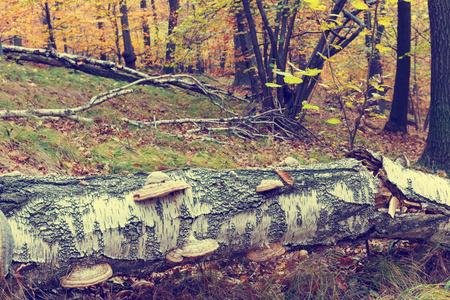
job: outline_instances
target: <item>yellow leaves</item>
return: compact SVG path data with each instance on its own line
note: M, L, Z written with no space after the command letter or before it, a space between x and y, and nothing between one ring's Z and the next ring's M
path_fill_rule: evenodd
M314 105L312 105L308 103L305 101L303 101L302 105L302 109L310 109L319 110L319 107Z
M303 82L303 80L297 77L290 75L292 76L285 76L284 78L284 82L288 84L299 84Z
M370 30L366 28L365 27L363 31L361 31L362 36L363 35L371 35L372 34L372 30Z
M374 47L377 49L381 52L383 52L391 50L391 48L383 46L384 45L378 44Z
M281 85L273 83L266 83L267 88L268 87L277 88L277 87L281 87Z
M337 26L335 25L337 24L333 23L322 22L320 26L323 31L324 31L335 28Z
M309 7L313 10L320 11L324 11L328 8L324 5L321 5L320 2L320 0L305 0L305 1Z
M379 17L378 20L378 24L380 25L387 26L391 26L392 22L392 18L391 17L383 16L384 17Z
M335 125L340 124L341 122L339 119L335 118L331 118L325 121L327 122L327 123Z
M363 2L358 0L353 2L352 1L352 6L357 9L362 10L368 10L369 7Z
M342 50L343 49L342 46L338 45L331 44L330 46L338 50Z
M327 57L320 53L316 53L326 61L330 62L334 62L336 61L330 58L327 58Z

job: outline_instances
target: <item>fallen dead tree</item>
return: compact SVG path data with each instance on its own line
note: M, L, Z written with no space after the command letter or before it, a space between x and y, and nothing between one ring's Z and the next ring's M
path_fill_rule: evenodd
M318 138L297 120L287 116L282 109L276 109L260 113L252 109L250 114L246 115L236 112L227 104L229 99L248 102L248 100L211 85L205 83L190 75L151 75L107 61L59 52L54 49L38 49L4 45L3 49L5 56L18 62L25 61L73 69L98 76L117 79L130 82L122 87L94 96L84 105L59 109L46 108L42 109L12 110L7 109L0 111L0 118L28 117L53 118L66 118L78 121L92 122L93 120L79 115L79 114L116 97L129 94L134 91L130 88L135 85L152 85L160 87L171 85L207 96L211 102L223 112L225 118L217 119L195 119L157 120L153 122L145 122L125 119L124 121L135 126L156 126L160 124L180 124L188 122L195 124L198 128L190 130L187 134L206 132L228 131L241 138L254 138L271 136L277 139L289 139L309 137Z
M242 255L256 261L265 261L286 251L314 245L333 245L339 242L375 238L410 239L425 239L448 245L450 184L449 180L402 167L388 159L363 150L351 152L351 158L327 164L281 169L216 170L202 169L182 169L156 173L148 178L146 174L76 178L49 176L5 176L0 178L1 190L1 208L7 217L14 239L13 268L21 266L20 271L28 284L48 288L57 285L60 279L75 265L109 264L115 274L142 276L157 270L167 269L175 264Z

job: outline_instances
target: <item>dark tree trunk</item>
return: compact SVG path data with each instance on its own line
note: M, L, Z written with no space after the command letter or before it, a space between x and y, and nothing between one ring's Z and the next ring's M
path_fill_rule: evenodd
M54 34L51 19L50 8L49 10L48 2L45 2L44 6L45 18L45 22L47 26L48 30L49 40L49 47L56 49L57 49L56 44L54 37Z
M395 132L399 131L407 133L407 124L408 102L409 92L410 70L411 59L409 54L411 47L411 3L404 0L399 0L398 5L398 16L397 51L397 64L395 82L391 113L387 122L383 130Z
M150 51L151 47L150 27L149 27L147 11L147 1L145 0L141 0L140 5L141 8L144 14L142 21L142 26L144 38L144 49L145 47L144 53L145 51L144 60L144 64L148 66L151 65Z
M296 87L294 96L287 104L288 114L292 117L296 117L301 110L302 110L303 102L307 100L312 92L321 74L313 77L309 76L303 76L303 82ZM333 49L328 49L327 45L331 44L328 40L331 31L327 30L321 36L307 64L307 68L314 69L322 69L326 60L317 54L320 53L325 56L331 56L335 54ZM328 19L332 20L336 20L338 16L344 8L344 6L347 2L347 0L339 0L341 1L336 1ZM353 35L347 39L350 42L359 34L355 33L356 36Z
M251 42L251 38L249 33L245 25L244 20L244 15L243 10L238 8L235 12L235 17L236 21L237 31L234 37L235 63L235 78L233 82L233 86L239 86L246 85L250 86L254 95L258 95L258 80L257 75L255 69L254 53L252 49Z
M100 33L100 59L103 60L107 60L107 57L105 51L105 28L104 23L103 21L99 21L98 23L97 21L97 28L99 29ZM97 19L101 19L100 12L100 6L98 6L97 9L97 13L99 14L97 17Z
M173 34L174 30L177 25L178 19L178 11L180 4L180 0L168 0L169 4L169 9L168 32L168 41L166 47L166 58L164 70L165 74L173 74L175 70L174 65L174 58L176 45Z
M364 16L366 25L369 30L373 30L373 25L376 26L376 30L374 36L370 35L366 35L366 47L368 50L369 74L369 78L377 77L379 81L378 84L383 84L383 67L379 50L376 47L376 45L380 44L381 39L384 29L383 25L376 24L372 24L372 20L371 15L369 11L367 11ZM369 86L368 93L368 98L372 98L374 92L384 97L385 91L377 90L374 86ZM381 112L384 113L385 109L385 99L379 99L378 104ZM379 15L383 15L383 7L381 6L380 10Z
M431 40L431 93L429 131L425 149L418 163L433 169L443 169L450 175L450 72L450 2L447 0L428 0L430 22Z
M132 44L131 36L129 28L128 13L127 5L126 0L121 0L120 3L121 20L122 30L122 34L124 46L124 50L122 55L125 61L126 66L133 69L137 69L135 64L136 60L136 56Z
M241 0L243 5L244 14L246 18L250 34L250 37L256 61L256 64L260 81L260 86L262 90L262 105L263 109L270 109L273 105L273 98L271 94L271 90L266 85L267 81L266 77L266 73L261 52L259 46L255 23L252 14L249 0Z

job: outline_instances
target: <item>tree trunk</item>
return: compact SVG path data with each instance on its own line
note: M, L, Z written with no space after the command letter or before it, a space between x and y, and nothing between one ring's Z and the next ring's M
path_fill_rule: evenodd
M128 16L128 12L126 0L121 0L120 3L121 20L122 30L122 34L124 46L124 51L122 55L125 61L127 67L134 69L136 69L136 64L135 66L136 58L136 57L132 43L129 27Z
M261 52L259 46L255 23L251 12L249 0L241 0L243 7L244 14L247 20L251 42L253 47L253 52L255 56L256 64L260 81L260 87L262 91L262 105L263 109L267 109L273 106L273 99L271 91L266 85L267 81L266 77L266 73Z
M254 191L262 180L281 180L274 169L254 170L229 170L185 169L166 171L167 175L176 182L185 182L192 187L160 198L141 201L133 200L146 194L142 189L147 174L77 178L53 176L0 176L0 205L7 218L15 240L13 266L23 263L33 263L21 272L27 282L49 289L58 284L59 278L67 273L71 266L78 263L89 264L108 262L116 273L125 273L130 276L141 276L171 267L164 258L168 252L182 245L192 235L199 240L213 239L221 245L209 258L224 258L242 254L270 243L279 242L288 250L308 245L333 245L337 242L370 238L431 239L450 246L450 237L446 234L450 227L450 181L446 179L404 168L388 159L360 150L351 153L368 166L368 170L356 159L346 159L333 163L285 169L284 173L277 170L287 182L282 187L264 192ZM402 212L393 218L385 211L386 201L379 198L387 194L394 195L403 204ZM372 174L383 174L381 180ZM184 263L194 260L185 258Z
M140 6L143 12L142 27L144 38L144 45L145 51L144 49L145 54L144 59L144 63L147 67L151 65L151 59L150 55L151 45L150 33L150 29L148 21L148 17L147 10L148 12L147 5L147 1L145 0L141 0L140 2Z
M55 42L53 29L51 19L50 8L49 10L48 2L45 2L44 7L45 18L45 22L47 26L48 30L49 42L49 47L56 49L57 49L56 42Z
M245 25L244 21L244 17L243 10L238 7L235 11L235 15L237 30L236 34L234 36L235 64L235 78L233 82L233 86L239 86L246 85L250 86L251 90L254 95L258 95L258 81L255 69L254 53L251 48L251 38L249 33Z
M450 175L450 75L450 46L450 21L448 16L450 15L450 3L446 0L434 0L428 2L430 19L431 53L431 94L429 126L430 125L426 146L419 163L433 169L443 169Z
M371 14L368 10L364 15L365 19L365 23L368 29L372 30L375 25L376 29L374 36L370 35L366 35L365 45L368 50L368 57L367 55L369 66L369 78L377 77L379 80L378 84L383 85L383 79L382 77L383 73L383 66L381 60L380 51L376 47L376 45L380 44L381 38L384 30L384 26L377 23L372 24ZM377 90L374 86L370 85L368 89L368 98L372 98L374 93L384 96L385 92L383 89L383 91ZM378 99L378 105L382 114L384 114L385 110L385 104L386 100L382 99ZM381 5L379 12L380 15L384 15L384 9Z
M408 103L409 91L410 69L410 54L409 54L411 47L411 5L409 1L403 0L399 0L398 5L398 18L397 51L397 63L392 109L388 120L384 128L385 131L390 131L395 132L399 131L407 133L407 121Z
M166 47L166 60L164 70L165 74L173 74L175 70L174 65L174 59L176 44L174 40L173 33L178 21L178 11L180 4L180 0L168 0L169 4L169 9L168 32L168 41Z

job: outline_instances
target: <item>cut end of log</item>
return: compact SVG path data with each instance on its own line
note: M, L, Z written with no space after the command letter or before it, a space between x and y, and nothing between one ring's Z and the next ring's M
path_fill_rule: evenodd
M110 278L113 274L112 269L108 263L104 263L100 264L90 266L77 265L73 268L69 274L61 278L60 283L64 288L79 288L91 286L105 281Z
M278 243L272 243L268 245L270 246L264 246L263 248L255 249L247 251L246 256L247 259L257 262L264 262L276 257L280 256L285 253L285 249L281 242L276 242Z
M187 183L182 181L178 182L170 180L159 184L150 184L145 186L140 190L137 191L133 197L135 201L141 201L153 198L163 197L173 192L186 189L191 187Z
M12 256L14 244L14 240L12 234L11 228L5 216L1 210L0 213L0 278L5 277L9 272L11 266L12 260Z
M260 184L256 188L256 192L263 192L275 189L283 186L283 183L279 180L262 180Z

